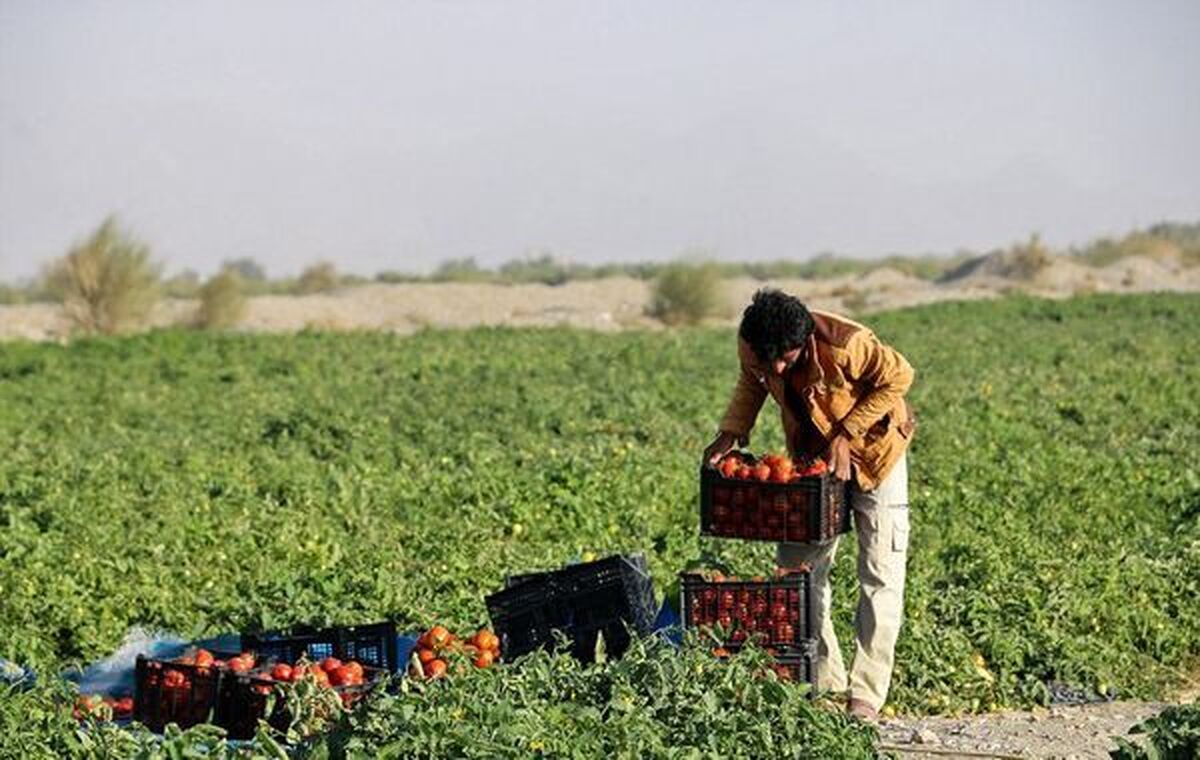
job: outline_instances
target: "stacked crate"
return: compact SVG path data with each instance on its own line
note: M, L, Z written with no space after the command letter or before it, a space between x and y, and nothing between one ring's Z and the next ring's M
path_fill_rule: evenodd
M815 684L816 635L819 624L814 611L811 573L805 568L772 578L741 579L686 573L680 575L682 615L685 628L699 630L716 641L719 653L734 652L751 642L772 653L781 678ZM808 543L829 541L850 528L848 486L820 468L803 469L781 480L758 470L759 461L749 454L738 453L739 460L745 464L740 478L706 463L700 470L700 534L739 540ZM756 474L746 478L747 470Z

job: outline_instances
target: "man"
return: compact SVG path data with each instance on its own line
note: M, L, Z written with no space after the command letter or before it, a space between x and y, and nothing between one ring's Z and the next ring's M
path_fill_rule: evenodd
M740 374L718 434L703 455L712 464L738 445L745 446L768 393L779 404L789 452L795 457L824 458L837 479L852 480L849 489L859 547L858 564L859 594L855 625L857 648L848 678L829 614L831 598L829 574L839 540L818 544L779 544L776 561L781 568L812 567L819 630L817 679L819 689L848 694L847 711L865 720L875 720L887 697L893 665L894 648L901 623L909 525L906 451L915 426L905 396L915 372L902 355L880 341L869 329L844 317L807 309L801 301L776 289L761 289L744 312L739 330Z

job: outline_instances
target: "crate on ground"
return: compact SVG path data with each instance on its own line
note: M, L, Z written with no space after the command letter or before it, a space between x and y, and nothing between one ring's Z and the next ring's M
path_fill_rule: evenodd
M240 740L251 739L255 734L260 720L265 720L274 728L285 732L291 720L286 701L276 688L280 681L270 677L271 665L267 664L248 673L224 673L220 685L213 722L227 731L229 738ZM363 666L363 683L347 684L336 684L331 687L346 707L351 706L377 686L388 671ZM268 715L268 707L273 691L276 695L273 706Z
M809 640L802 646L777 651L773 656L774 662L772 666L780 680L796 683L808 684L810 697L816 694L816 640Z
M771 647L764 648L768 661L768 666L782 682L807 684L809 688L808 695L811 699L816 693L817 640L809 639L792 646L775 648ZM732 646L714 648L714 654L720 658L726 658L742 650L743 646Z
M701 534L720 537L779 542L815 543L827 541L849 530L850 512L847 484L828 473L815 474L778 482L767 479L729 477L713 466L706 464L700 468L700 488ZM748 464L756 461L750 454L739 454Z
M242 648L257 653L261 659L273 659L294 665L302 656L317 663L328 657L356 661L363 665L394 672L403 666L397 662L397 645L395 622L388 621L380 623L332 627L320 629L302 626L283 631L263 632L242 632Z
M135 663L135 689L133 718L155 732L161 732L167 724L174 723L183 728L211 721L217 705L222 669L214 665L198 665L177 660L162 660L139 655Z
M681 607L684 628L705 630L720 639L723 646L738 646L751 640L763 647L779 647L800 646L817 635L811 573L807 570L798 570L785 575L768 578L746 579L684 572L680 574Z
M538 649L555 646L557 632L570 640L572 654L583 661L593 661L598 639L602 635L607 656L620 656L630 644L630 631L644 636L652 631L657 610L652 583L643 554L630 555L616 555L593 562L571 565L555 571L531 573L510 577L504 589L485 598L489 613L505 659L511 659Z

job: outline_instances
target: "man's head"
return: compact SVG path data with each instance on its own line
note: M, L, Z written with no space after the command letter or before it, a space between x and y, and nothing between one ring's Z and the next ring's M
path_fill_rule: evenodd
M772 288L763 288L756 292L750 305L744 310L739 330L740 337L746 341L760 361L772 368L777 374L781 374L789 368L803 352L814 329L814 321L809 311L799 299Z

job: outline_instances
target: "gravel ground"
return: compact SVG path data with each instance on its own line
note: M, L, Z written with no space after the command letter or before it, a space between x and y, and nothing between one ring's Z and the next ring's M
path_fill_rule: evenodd
M1133 726L1161 712L1168 705L1160 703L1132 702L1108 703L997 713L964 717L902 717L882 722L880 726L881 744L902 760L942 760L946 758L1054 758L1073 760L1110 757L1109 750L1117 748L1111 737L1126 735Z

